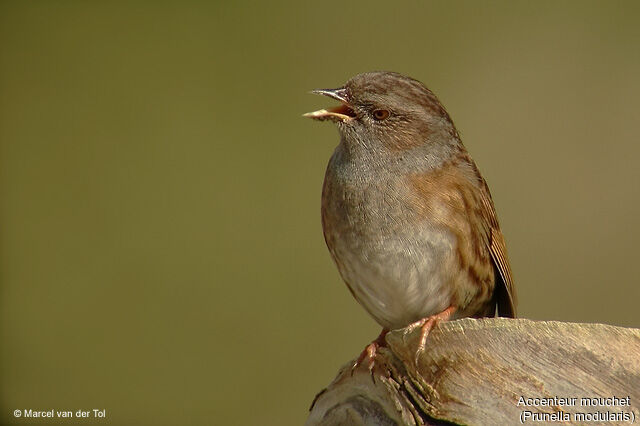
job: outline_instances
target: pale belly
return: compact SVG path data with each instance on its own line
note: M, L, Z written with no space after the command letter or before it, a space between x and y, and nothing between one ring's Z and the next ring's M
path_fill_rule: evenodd
M465 313L464 308L477 293L477 286L470 285L468 276L460 267L457 253L459 236L432 218L435 212L439 218L447 215L446 205L439 204L434 200L427 213L417 205L414 191L405 180L396 178L394 173L381 174L374 163L370 164L366 161L352 162L344 160L339 146L328 168L323 191L322 217L325 239L342 277L357 300L381 326L387 329L401 328L421 319L438 313L453 305L460 309L454 314L454 318Z
M422 318L438 313L449 307L452 299L452 279L455 274L454 244L456 239L444 230L432 229L425 225L419 233L410 233L396 232L376 238L370 237L377 232L375 225L369 232L348 232L334 236L332 251L341 275L358 301L380 325L387 329L395 329L403 327Z

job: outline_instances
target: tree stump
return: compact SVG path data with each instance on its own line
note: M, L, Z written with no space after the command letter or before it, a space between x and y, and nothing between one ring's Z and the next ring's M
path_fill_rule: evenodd
M640 404L640 330L599 324L584 324L499 318L467 319L440 323L429 335L425 351L415 358L420 331L395 330L386 336L387 347L380 348L375 356L373 370L365 363L352 371L353 360L341 368L333 382L315 397L306 425L438 425L459 424L482 425L510 425L518 423L563 422L567 424L628 424L636 421Z

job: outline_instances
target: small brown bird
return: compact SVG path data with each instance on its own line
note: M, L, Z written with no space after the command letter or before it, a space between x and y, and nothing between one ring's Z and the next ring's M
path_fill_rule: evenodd
M376 348L384 342L384 335L390 330L409 326L423 328L417 355L423 350L428 333L440 320L494 316L497 308L499 316L516 317L515 291L505 245L488 187L462 142L450 117L435 95L420 82L394 72L372 72L356 75L341 88L312 91L340 101L340 106L304 114L318 120L330 120L336 123L341 137L327 167L322 194L322 222L325 240L340 273L354 297L383 328L381 335L364 350L356 365L368 355L372 361Z

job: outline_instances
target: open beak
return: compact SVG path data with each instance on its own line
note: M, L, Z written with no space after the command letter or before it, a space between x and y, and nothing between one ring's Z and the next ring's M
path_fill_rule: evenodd
M355 118L355 113L347 98L347 93L345 88L340 88L336 89L319 89L311 91L311 93L328 96L341 102L339 106L327 109L322 109L304 114L303 116L323 121L324 120L328 120L346 122Z

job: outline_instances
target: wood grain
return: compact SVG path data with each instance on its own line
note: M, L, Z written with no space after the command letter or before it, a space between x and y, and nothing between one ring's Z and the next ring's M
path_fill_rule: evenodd
M532 423L533 416L569 416L571 424L630 424L640 413L640 330L599 324L583 324L499 318L467 319L440 323L429 335L426 349L415 366L413 361L420 330L409 333L403 330L396 330L386 336L388 348L381 348L376 356L374 369L370 372L362 365L351 374L350 362L341 369L333 382L315 398L306 425L430 425L453 424L488 425L520 423L523 412L529 411L528 423ZM581 398L620 398L613 406L581 406ZM581 417L575 414L608 416L614 420L595 422ZM531 398L545 398L546 406ZM576 398L574 405L562 405L571 403L570 398ZM537 405L525 406L526 400ZM616 402L610 399L601 402Z

